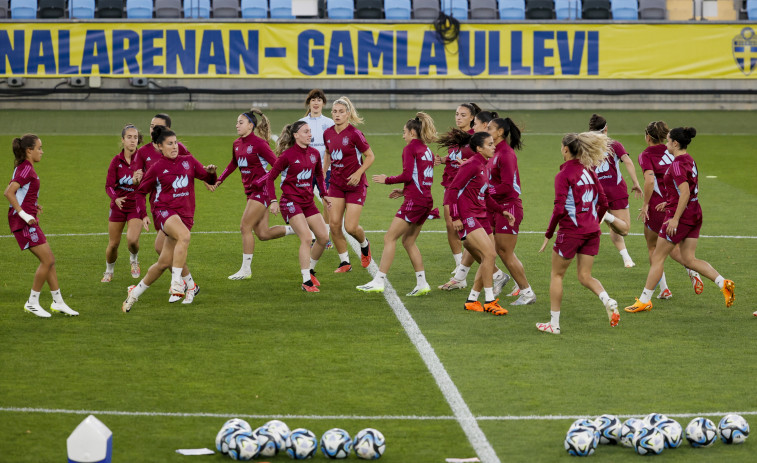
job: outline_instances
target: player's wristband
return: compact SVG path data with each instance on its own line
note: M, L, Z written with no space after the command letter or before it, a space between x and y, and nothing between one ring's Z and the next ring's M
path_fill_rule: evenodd
M278 202L278 200L276 199L271 199L270 201L271 203L276 202Z
M613 223L616 217L608 212L606 212L603 218L603 221L607 222L609 224Z
M22 210L18 213L18 214L21 219L24 220L27 224L35 218L31 215Z

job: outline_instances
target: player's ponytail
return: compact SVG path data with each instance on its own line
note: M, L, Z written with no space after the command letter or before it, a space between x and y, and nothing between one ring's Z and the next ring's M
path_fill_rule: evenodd
M295 142L294 134L298 132L302 126L308 124L304 121L298 121L294 123L286 125L282 131L277 141L275 151L277 155L280 155L286 150L293 146Z
M151 139L152 143L158 145L162 144L165 139L171 136L176 136L175 132L165 126L158 125L153 128L151 135Z
M433 143L437 140L438 136L433 120L426 112L418 112L415 118L407 121L405 128L409 131L415 131L417 137L427 145Z
M508 145L515 150L520 150L522 147L521 132L517 125L508 117L504 118L497 118L493 119L488 123L495 124L498 130L503 130L502 138L507 141L509 137Z
M593 131L592 132L572 133L566 134L562 140L562 145L567 147L571 155L580 161L582 165L588 168L599 166L604 160L608 151L610 141L608 137L604 134Z
M471 139L472 135L468 133L457 128L452 128L451 130L439 137L439 145L446 148L460 148L469 144Z
M605 118L595 113L591 117L589 123L589 130L599 132L604 130L607 126L607 122Z
M347 110L348 114L348 122L354 125L362 124L364 122L363 118L359 116L352 102L345 96L341 96L332 104L332 108L336 104L344 106Z
M12 148L14 155L14 165L18 166L26 160L26 151L34 148L39 138L37 135L31 134L26 134L21 137L14 138L12 142Z
M242 113L254 126L254 130L258 135L260 137L267 141L271 138L271 131L270 122L268 118L264 115L260 109L253 107L248 112ZM258 122L258 118L260 119Z
M696 129L692 127L678 127L671 130L669 134L671 140L678 142L681 150L685 150L696 135Z
M667 125L664 121L653 121L648 124L645 130L646 135L648 135L653 143L658 144L665 144L667 136L670 130Z

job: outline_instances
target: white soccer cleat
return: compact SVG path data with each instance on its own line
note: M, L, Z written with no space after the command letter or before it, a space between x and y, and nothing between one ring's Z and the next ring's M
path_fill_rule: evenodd
M178 301L184 297L186 292L187 286L183 280L179 283L172 281L169 291L170 296L169 299L169 303L174 303Z
M133 296L133 291L136 285L130 285L127 290L127 296L126 300L122 303L122 311L127 314L131 309L134 303L138 301L137 297Z
M59 303L53 302L50 307L51 311L55 312L62 313L69 316L78 316L79 313L71 309L65 302Z
M617 326L619 322L619 317L618 306L617 302L613 299L608 299L608 301L604 304L610 321L610 325L613 327Z
M636 264L631 260L624 260L624 264L625 268L631 268L635 267Z
M141 269L139 263L137 262L131 262L131 276L136 279L140 277L141 273Z
M672 298L672 292L667 288L663 290L657 295L657 299L666 300Z
M514 306L535 304L536 298L536 294L532 291L530 295L528 295L521 293L518 299L510 303L510 305Z
M251 273L250 271L242 270L240 269L239 271L232 275L228 276L229 281L230 280L244 280L251 279Z
M378 283L374 281L372 281L364 285L356 286L356 290L357 289L364 292L384 292L385 287L382 283Z
M101 281L101 283L106 283L111 282L113 275L113 273L111 272L104 272Z
M539 331L552 334L561 334L560 328L559 327L555 328L550 324L552 323L538 323L537 322L536 327Z
M413 297L422 296L428 294L431 290L430 286L427 283L425 286L421 287L417 286L410 292L406 294L406 296Z
M195 283L193 288L191 289L187 289L186 291L184 301L183 299L182 304L192 304L194 298L199 292L199 286Z
M51 314L46 311L38 304L33 304L27 301L24 306L24 310L37 316L41 318L50 318Z
M517 284L516 282L513 289L507 296L511 297L515 297L520 295L520 289Z
M493 288L494 296L497 297L501 292L504 287L510 280L510 276L502 271L502 277L494 278L493 283Z
M467 280L458 281L453 278L446 283L442 285L438 286L438 289L451 291L457 289L463 289L467 287Z

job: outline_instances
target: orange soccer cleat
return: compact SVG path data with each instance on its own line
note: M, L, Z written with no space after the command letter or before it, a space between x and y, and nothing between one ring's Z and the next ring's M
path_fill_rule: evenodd
M651 302L645 303L642 302L637 298L634 304L625 308L624 310L629 313L635 313L645 311L650 311L653 306Z

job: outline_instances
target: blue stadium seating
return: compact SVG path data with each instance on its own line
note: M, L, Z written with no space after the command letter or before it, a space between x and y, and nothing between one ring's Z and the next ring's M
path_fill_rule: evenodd
M95 0L70 0L69 5L69 15L71 18L82 19L90 19L94 18L95 14Z
M384 10L386 19L405 20L409 20L411 17L411 0L385 0L384 5Z
M581 0L555 0L555 17L559 20L566 20L581 19L581 8L582 10Z
M331 19L353 19L355 7L354 0L327 0L327 16Z
M611 0L611 11L614 20L638 20L638 7L637 0Z
M184 18L210 18L210 0L184 0Z
M242 18L251 19L263 19L268 17L268 9L267 0L241 0L241 14Z
M746 4L747 16L748 14L748 19L753 20L757 20L757 0L747 0Z
M10 4L11 18L14 19L37 19L37 0L11 0Z
M467 0L441 0L442 5L442 9L446 14L451 16L459 20L468 18L468 4Z
M151 19L153 16L153 5L152 0L126 0L126 17L130 19Z
M499 15L501 20L525 20L525 0L499 0Z
M272 0L270 7L270 17L273 19L294 19L292 12L291 0Z

